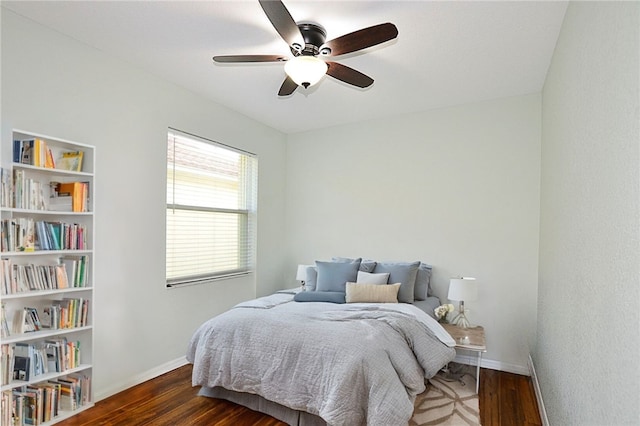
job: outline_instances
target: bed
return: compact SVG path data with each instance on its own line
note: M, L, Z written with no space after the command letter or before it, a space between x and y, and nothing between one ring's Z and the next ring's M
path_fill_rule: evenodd
M325 269L317 264L318 288L308 292L284 291L242 303L202 324L193 335L187 350L187 360L193 364L192 385L201 387L199 395L226 399L273 416L291 425L366 425L375 426L406 425L412 416L415 397L425 390L425 382L455 357L455 343L434 318L415 304L434 303L426 300L409 303L397 303L402 282L378 284L357 283L357 269L337 278L339 283L345 277L343 300L349 303L341 303L339 292L325 289ZM396 291L396 303L386 301L360 301L357 296L361 291L379 294ZM389 274L388 281L392 282L398 275Z

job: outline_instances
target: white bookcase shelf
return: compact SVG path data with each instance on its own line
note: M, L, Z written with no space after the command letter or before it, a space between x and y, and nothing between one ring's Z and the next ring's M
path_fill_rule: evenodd
M0 362L2 407L0 426L18 424L56 424L93 405L92 373L93 367L94 251L95 147L27 131L13 130L12 141L2 143L2 196L0 200L2 231L0 242L0 295L6 326L0 339L2 358ZM82 152L80 170L67 170L69 158L62 159L63 153ZM21 325L26 318L33 318L34 308L40 321L36 327L27 319L26 326ZM29 377L18 367L25 364L25 358L29 358ZM34 140L34 144L13 142ZM27 153L15 151L27 146Z

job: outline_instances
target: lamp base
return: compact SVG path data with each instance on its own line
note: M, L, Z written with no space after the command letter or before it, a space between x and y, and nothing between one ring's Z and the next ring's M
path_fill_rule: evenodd
M465 312L461 312L450 322L453 324L459 327L464 328L470 328L470 324L464 313Z

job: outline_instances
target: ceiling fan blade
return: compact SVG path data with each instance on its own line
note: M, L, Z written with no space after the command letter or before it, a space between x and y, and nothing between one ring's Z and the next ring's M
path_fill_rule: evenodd
M214 62L223 63L232 63L255 62L280 62L287 61L288 57L280 55L227 55L225 56L214 56L213 59Z
M344 82L358 87L365 88L371 85L374 81L372 78L354 69L341 64L340 63L327 61L328 69L326 74Z
M357 51L366 48L388 41L397 37L398 31L395 25L391 23L384 23L359 30L339 37L326 42L323 46L331 49L330 56L336 56Z
M306 46L301 32L296 23L283 3L278 0L258 0L261 6L270 21L276 30L289 46L296 44L303 48Z
M298 86L288 75L282 84L278 93L278 96L286 96L291 94L295 91Z

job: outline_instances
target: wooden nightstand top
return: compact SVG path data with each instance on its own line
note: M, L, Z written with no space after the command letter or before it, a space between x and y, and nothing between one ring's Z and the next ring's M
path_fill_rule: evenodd
M480 326L466 328L462 328L452 324L441 324L456 342L456 348L473 351L482 352L486 352L486 346L484 328ZM462 339L468 336L468 342L463 342Z

